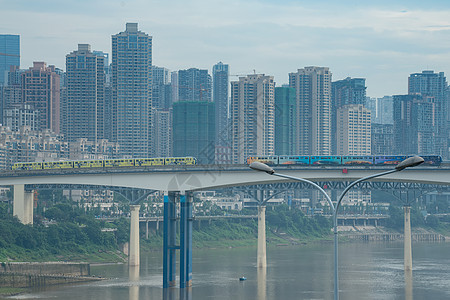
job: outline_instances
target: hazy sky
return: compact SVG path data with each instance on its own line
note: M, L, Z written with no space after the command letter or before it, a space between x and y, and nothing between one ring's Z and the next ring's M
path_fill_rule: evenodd
M21 68L28 68L35 61L44 61L65 70L65 55L76 49L79 43L90 43L93 49L111 53L111 35L124 31L126 22L138 22L140 30L153 36L153 64L173 70L195 67L210 70L215 63L221 61L230 65L231 74L241 75L256 72L274 76L277 86L288 82L288 73L307 66L328 66L333 74L333 81L351 77L366 77L367 95L373 97L407 93L407 79L410 74L426 70L443 71L450 77L450 0L371 1L359 0L319 1L265 0L65 0L0 0L0 33L21 35Z

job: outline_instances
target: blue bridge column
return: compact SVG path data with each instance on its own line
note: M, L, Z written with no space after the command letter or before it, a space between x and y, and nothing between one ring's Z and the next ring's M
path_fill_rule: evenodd
M186 288L192 286L192 221L193 223L192 213L193 197L192 192L188 192L185 194L181 193L180 198L180 212L181 216L180 229L180 288Z
M176 284L176 251L179 247L176 246L176 220L177 222L176 213L176 194L172 192L166 192L164 195L164 219L163 254L163 288L174 287Z

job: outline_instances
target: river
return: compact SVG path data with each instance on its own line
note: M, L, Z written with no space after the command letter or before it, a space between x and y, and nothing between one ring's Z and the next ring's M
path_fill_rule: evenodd
M333 299L333 260L332 243L322 243L313 245L268 247L267 252L268 264L266 272L260 271L256 268L256 248L212 249L193 250L193 288L181 290L176 288L163 291L162 286L162 252L148 253L141 253L141 267L129 269L127 265L120 264L91 266L91 274L111 279L87 284L55 286L12 297L8 299L54 299L69 300L90 299L94 300L107 299L117 300L160 299L168 300L189 299L198 300L209 299L256 300L289 299ZM400 242L374 243L339 243L340 299L450 299L450 243L413 243L413 273L405 276L403 269L403 246ZM239 281L239 276L245 276L247 281Z

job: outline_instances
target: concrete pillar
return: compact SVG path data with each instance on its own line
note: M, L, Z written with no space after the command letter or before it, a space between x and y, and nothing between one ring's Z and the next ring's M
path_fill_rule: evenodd
M405 300L413 300L413 279L412 270L406 271L406 269L404 273L405 279Z
M257 299L260 300L266 300L267 296L267 289L266 284L267 286L266 275L267 269L265 268L258 268L257 271Z
M132 266L139 266L140 262L140 258L139 235L139 215L140 205L130 205L131 218L130 223L130 232L129 261L129 265Z
M412 256L411 237L411 232L410 211L410 206L404 206L404 266L405 272L413 270L412 269Z
M258 236L257 257L257 267L260 268L266 268L267 263L266 260L266 231L265 216L266 206L258 206Z
M129 266L129 279L130 283L129 290L129 300L139 300L139 282L140 276L139 271L139 266Z
M148 241L149 237L149 222L147 219L146 224L146 238Z
M378 227L378 223L377 219L374 219L374 223L375 227Z
M33 192L26 192L23 184L14 185L13 208L13 215L18 217L19 221L24 224L33 224Z

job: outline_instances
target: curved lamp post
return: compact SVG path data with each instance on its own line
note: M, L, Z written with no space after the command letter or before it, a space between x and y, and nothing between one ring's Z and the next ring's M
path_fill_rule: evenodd
M255 170L264 172L268 174L310 184L319 190L327 200L332 210L333 214L334 249L334 299L339 300L338 283L338 241L337 237L338 233L337 228L337 214L342 200L346 193L355 185L363 181L371 179L392 173L404 170L405 168L417 166L424 162L423 158L418 156L414 156L406 159L401 162L393 169L380 173L367 176L350 183L339 196L335 206L334 206L330 197L323 188L310 180L277 173L269 166L263 163L257 161L253 162L249 165L250 168Z

